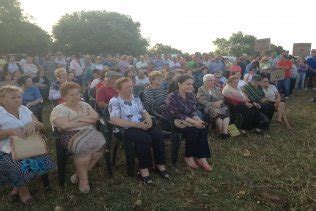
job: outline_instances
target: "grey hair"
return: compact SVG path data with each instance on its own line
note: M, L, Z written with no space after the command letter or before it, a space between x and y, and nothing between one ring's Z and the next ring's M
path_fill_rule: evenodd
M212 74L207 74L203 76L203 83L209 78L213 78L211 79L215 80L215 76Z

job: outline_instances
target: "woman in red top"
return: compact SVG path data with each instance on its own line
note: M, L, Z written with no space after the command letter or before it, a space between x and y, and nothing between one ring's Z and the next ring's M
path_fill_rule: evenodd
M285 72L284 79L279 81L278 81L277 85L279 92L281 92L284 96L286 99L290 94L290 81L291 73L292 63L288 58L287 54L283 54L280 59L278 63L277 64L277 69L285 70Z

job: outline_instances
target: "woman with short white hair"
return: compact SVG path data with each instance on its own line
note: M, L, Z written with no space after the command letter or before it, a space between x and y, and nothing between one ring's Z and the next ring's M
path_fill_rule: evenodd
M205 112L209 114L211 119L215 121L217 129L220 135L220 139L225 139L229 138L228 131L228 127L230 120L230 116L228 107L224 104L224 99L222 94L220 88L219 88L215 86L215 82L216 78L213 74L206 74L203 78L203 86L201 86L198 90L197 96L197 100L199 103L203 108Z

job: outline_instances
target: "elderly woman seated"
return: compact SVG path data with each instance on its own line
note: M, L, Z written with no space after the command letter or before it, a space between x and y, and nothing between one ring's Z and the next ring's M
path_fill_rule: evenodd
M46 155L34 157L22 160L13 160L10 145L10 137L13 136L25 137L43 129L43 124L38 121L37 119L28 108L22 105L22 93L19 88L12 86L5 86L0 89L0 144L0 189L6 185L9 185L13 187L12 191L9 195L9 200L14 200L18 195L24 204L29 205L32 203L32 197L28 189L28 183L33 179L40 175L46 174L49 171L55 169L55 165L52 161L50 157Z
M243 86L242 90L244 94L253 104L256 108L260 110L261 113L268 117L269 121L271 121L274 113L274 106L269 103L261 86L261 81L262 79L260 75L254 75L249 83L244 86Z
M143 92L142 100L146 110L150 113L153 113L153 107L154 103L159 102L164 102L167 96L167 90L160 87L163 80L163 76L161 72L158 71L154 71L150 73L149 78L150 82L150 86L146 87Z
M48 95L49 100L51 100L54 106L56 106L64 101L62 99L61 97L60 90L61 85L66 82L68 77L66 69L60 68L59 68L55 70L55 76L57 80L51 84L49 91L49 97Z
M179 75L177 78L176 90L170 93L167 98L167 107L171 117L174 119L176 129L183 134L186 141L185 146L185 156L184 160L190 168L196 169L200 166L207 171L212 171L212 167L208 164L207 160L210 156L210 149L208 143L208 137L207 139L208 131L205 122L201 120L198 115L197 104L194 93L193 94L194 89L193 85L194 81L192 77L188 75Z
M43 99L39 89L38 87L33 85L33 82L30 76L22 76L18 81L18 82L21 86L23 92L22 95L22 104L30 109L33 113L39 120L40 121L42 121L42 103Z
M231 115L232 122L240 129L242 133L246 133L245 129L246 130L256 129L256 132L262 133L262 130L266 130L269 126L269 122L266 117L266 119L262 119L259 110L255 107L253 102L251 102L248 98L244 96L241 90L238 86L239 79L238 75L229 77L228 82L224 88L222 92L226 102L229 106Z
M75 172L71 177L71 182L74 184L79 183L79 190L84 193L88 193L90 189L88 178L88 173L94 166L99 159L103 154L105 144L105 140L102 134L95 129L94 125L99 119L98 115L90 105L80 100L80 91L81 87L77 84L72 82L66 82L61 85L61 95L64 100L64 103L60 104L54 108L51 114L50 119L52 126L56 127L60 132L60 138L62 146L70 151L74 156Z
M285 124L288 129L292 129L291 125L290 124L287 119L285 105L285 101L281 99L281 96L275 86L269 83L269 76L263 76L262 81L262 86L265 97L271 105L273 105L278 113L277 119L277 123L284 124Z
M139 177L144 184L152 184L153 181L149 175L149 168L153 167L151 148L153 148L154 162L156 172L162 177L167 179L170 178L165 166L165 155L163 137L162 132L153 123L151 117L144 108L139 98L134 98L133 93L133 84L130 78L125 77L117 80L115 86L118 92L118 97L112 98L109 103L110 120L115 125L125 128L125 137L126 141L134 142L139 163Z
M220 138L224 139L228 139L230 137L228 134L228 127L230 120L229 116L229 111L228 107L224 104L224 99L221 92L220 88L216 87L215 84L215 80L216 80L213 74L206 74L203 78L203 86L201 86L198 90L197 96L197 100L207 114L209 114L211 120L215 121L217 130L220 135Z

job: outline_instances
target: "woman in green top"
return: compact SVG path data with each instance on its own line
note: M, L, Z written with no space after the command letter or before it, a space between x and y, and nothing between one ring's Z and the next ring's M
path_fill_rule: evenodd
M242 90L246 98L247 97L248 97L255 107L260 110L262 114L263 114L269 118L269 120L270 122L272 118L274 113L274 106L268 103L268 101L265 97L265 94L261 86L261 79L262 79L260 75L254 75L249 83L244 86L243 86Z

